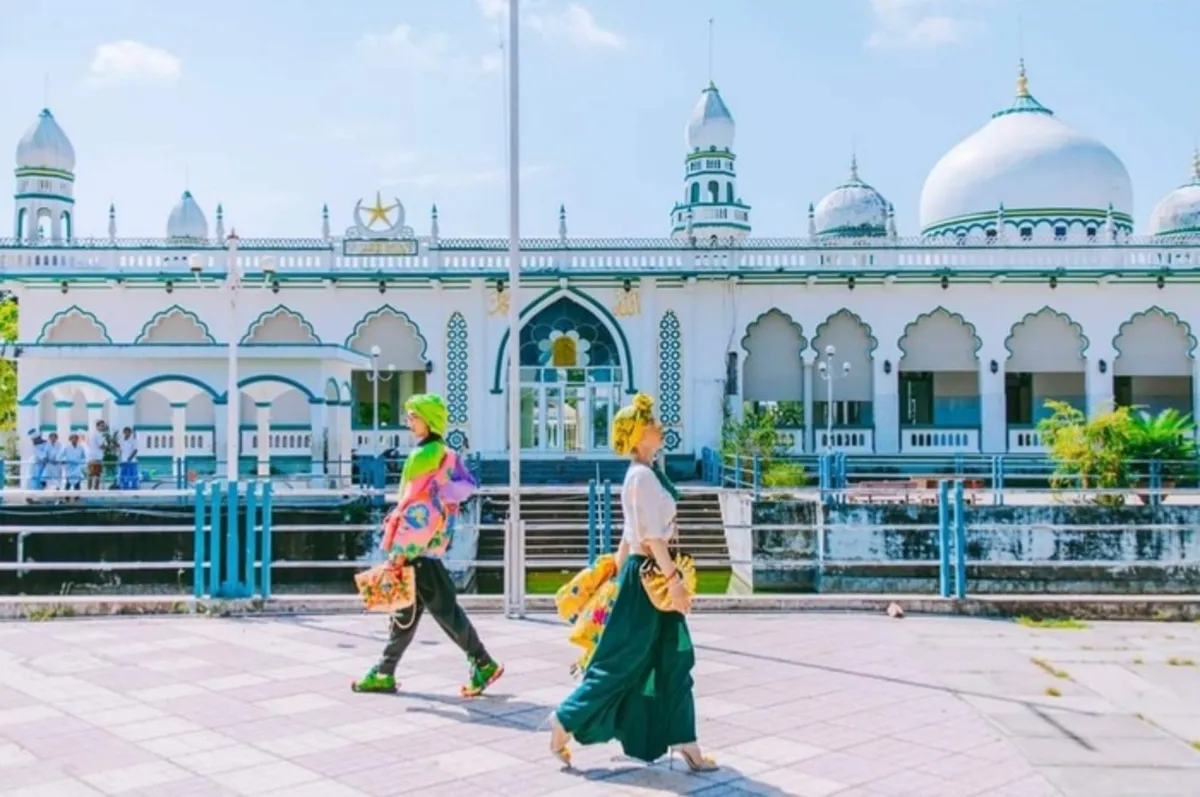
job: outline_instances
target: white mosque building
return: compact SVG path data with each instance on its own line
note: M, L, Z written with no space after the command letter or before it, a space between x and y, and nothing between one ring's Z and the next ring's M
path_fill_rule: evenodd
M0 241L0 276L20 304L19 353L18 428L69 431L103 418L140 435L142 460L206 473L223 462L229 403L228 344L237 343L241 459L247 471L323 472L359 453L406 442L400 406L413 391L440 391L449 403L452 443L489 457L507 456L505 362L517 355L522 368L520 447L526 457L604 458L612 415L635 390L657 394L671 457L682 464L719 440L724 411L753 404L778 408L782 444L801 454L837 448L853 454L908 455L1039 453L1036 422L1048 397L1095 409L1114 401L1195 411L1200 298L1200 155L1187 182L1161 199L1141 230L1132 217L1132 180L1117 154L1061 119L1032 95L1022 65L1015 98L949 151L928 174L920 199L920 232L901 236L891 203L851 163L846 181L797 216L792 239L753 237L751 207L738 191L734 120L715 84L704 89L686 127L682 191L670 214L670 236L657 240L571 238L563 209L557 238L522 240L523 278L518 296L507 287L507 240L443 237L436 208L417 234L398 199L373 193L356 204L349 228L338 234L326 208L319 235L305 241L234 236L219 204L209 212L185 191L159 240L122 240L110 206L108 237L84 240L74 235L75 150L50 111L43 111L17 146L14 238ZM234 307L225 281L231 265L242 275ZM510 335L506 310L518 301L522 326Z

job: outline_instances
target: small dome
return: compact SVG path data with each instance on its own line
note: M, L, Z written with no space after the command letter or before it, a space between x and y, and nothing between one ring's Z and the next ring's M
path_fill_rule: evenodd
M862 237L883 236L887 234L889 203L880 193L859 178L856 158L852 158L849 178L824 197L814 208L814 229L817 236Z
M171 211L167 225L167 237L171 239L185 239L206 240L208 236L208 223L205 215L189 191L185 191L180 201Z
M1200 150L1193 155L1192 178L1190 182L1170 192L1157 203L1150 216L1149 227L1150 234L1164 236L1175 235L1200 236Z
M710 82L708 87L704 90L692 113L686 128L685 139L688 152L703 151L732 151L734 142L735 126L732 116L722 99L715 84Z
M37 120L19 141L16 152L16 168L37 168L58 170L73 173L76 161L73 146L54 118L49 109L43 109L39 115Z
M997 112L987 124L949 151L932 169L925 182L920 201L920 218L923 234L962 233L994 226L999 207L1003 207L1008 218L1069 225L1073 222L1103 222L1111 206L1119 225L1129 226L1133 185L1122 161L1102 143L1066 125L1031 95L1022 63L1015 102L1010 108Z

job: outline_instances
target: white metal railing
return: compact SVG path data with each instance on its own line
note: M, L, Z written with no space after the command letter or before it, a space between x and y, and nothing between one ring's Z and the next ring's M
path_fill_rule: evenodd
M267 450L270 456L309 456L312 452L312 433L308 430L272 430L268 433ZM259 452L259 435L257 430L241 430L241 449L243 456L257 456Z
M1040 434L1036 428L1009 428L1008 433L1008 453L1020 453L1041 454L1045 453L1045 449L1041 441Z
M831 450L849 453L874 453L874 430L868 428L834 427L831 435L827 429L816 430L814 442L817 453Z
M980 439L979 430L975 428L952 428L923 427L919 428L904 428L901 432L901 453L941 454L946 453L978 453L980 449Z
M377 449L381 452L390 449L398 449L403 453L408 451L411 447L411 434L406 428L397 430L381 430L378 434L379 444ZM354 430L354 450L361 454L375 452L375 433L371 430Z

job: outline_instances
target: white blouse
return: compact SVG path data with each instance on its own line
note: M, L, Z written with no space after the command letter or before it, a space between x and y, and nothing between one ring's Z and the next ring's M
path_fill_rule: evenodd
M677 503L662 486L652 469L642 463L632 463L627 471L622 487L621 498L624 520L622 539L633 547L636 551L641 541L651 539L667 540L672 536Z

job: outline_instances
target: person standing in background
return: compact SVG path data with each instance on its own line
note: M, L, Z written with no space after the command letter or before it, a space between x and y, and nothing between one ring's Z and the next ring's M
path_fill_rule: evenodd
M79 492L83 481L88 454L84 447L80 445L80 435L76 432L72 432L69 437L68 445L63 448L62 458L65 475L65 490Z
M47 452L47 462L44 473L44 477L46 489L62 489L62 459L63 447L59 440L57 432L51 432L46 440Z
M138 488L137 456L138 452L136 438L131 427L125 426L122 431L118 444L119 451L118 462L118 485L120 490L133 490Z
M98 420L95 425L95 429L89 434L87 442L87 489L92 490L100 489L102 478L102 463L105 451L107 426L104 420Z
M41 490L45 488L46 478L46 470L49 463L50 451L47 443L37 429L32 429L27 433L31 440L32 454L32 467L29 488L33 490Z

